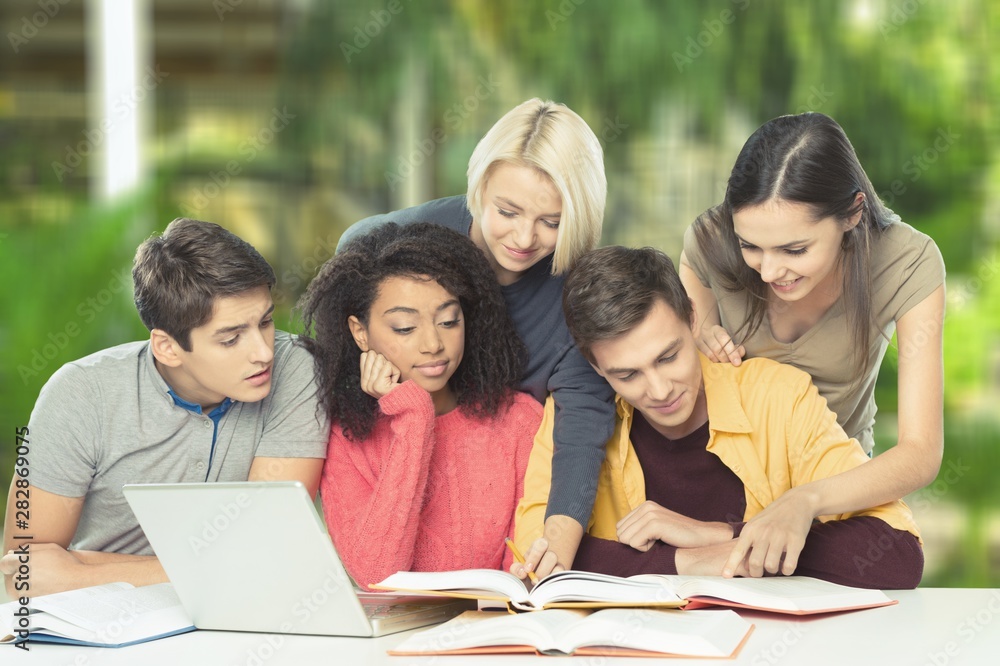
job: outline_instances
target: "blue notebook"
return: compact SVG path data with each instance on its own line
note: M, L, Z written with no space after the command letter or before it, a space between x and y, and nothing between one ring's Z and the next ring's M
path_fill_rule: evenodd
M169 583L139 587L120 582L38 597L30 600L27 617L15 615L21 608L16 601L3 606L0 616L6 623L9 634L1 641L11 643L38 642L97 647L121 647L163 638L196 630Z

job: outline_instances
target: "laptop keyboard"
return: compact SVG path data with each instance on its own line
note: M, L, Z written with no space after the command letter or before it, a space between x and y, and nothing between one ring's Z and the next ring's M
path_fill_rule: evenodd
M425 604L411 603L389 604L365 603L363 606L367 616L370 620L392 618L403 614L417 612L441 606L441 604Z

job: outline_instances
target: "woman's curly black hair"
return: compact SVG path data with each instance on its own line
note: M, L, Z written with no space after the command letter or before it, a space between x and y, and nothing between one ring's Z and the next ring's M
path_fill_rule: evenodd
M398 276L430 278L459 299L465 320L465 349L462 361L449 382L459 405L479 417L492 417L510 401L510 390L518 387L527 353L509 317L499 284L483 253L464 235L444 227L426 222L401 226L394 223L385 223L354 239L321 267L297 305L305 324L301 342L313 353L320 395L320 405L335 428L338 424L348 439L361 442L370 435L378 416L377 400L362 391L360 381L360 351L349 329L348 318L353 315L367 326L371 307L384 280Z

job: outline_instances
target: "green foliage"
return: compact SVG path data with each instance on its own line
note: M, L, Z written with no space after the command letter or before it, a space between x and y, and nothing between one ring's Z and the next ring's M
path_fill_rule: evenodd
M0 311L6 313L0 335L0 419L8 437L0 443L0 481L6 482L13 459L13 428L26 425L37 394L49 376L63 364L111 345L135 339L145 332L132 304L131 261L137 245L151 228L145 206L148 197L140 195L112 207L75 205L71 213L58 220L36 219L34 225L10 229L1 241L0 282L6 286L0 293Z
M955 503L965 508L962 525L955 542L943 545L947 554L945 566L937 572L933 572L921 583L925 586L949 586L994 587L1000 585L1000 570L992 559L997 552L990 546L988 529L991 518L995 517L995 509L1000 503L1000 485L996 481L996 471L1000 466L1000 449L996 446L1000 438L1000 423L995 415L983 412L963 415L946 420L945 431L945 455L937 480L910 499L915 510L928 515L935 515L933 509L940 503Z
M967 273L954 276L949 285L949 306L944 337L946 400L948 405L959 408L978 401L991 390L996 399L998 363L995 355L1000 343L1000 249L1000 245L989 247L973 261Z
M992 42L998 1L794 3L751 0L684 2L545 0L534 2L401 1L388 23L366 35L369 23L389 2L367 2L288 3L280 36L273 104L297 116L259 158L243 161L234 185L205 208L205 216L254 241L279 274L275 294L279 327L295 330L289 310L343 228L363 213L389 210L402 196L388 178L420 142L439 130L445 134L418 166L435 197L464 191L467 159L485 130L513 105L531 96L566 102L599 132L607 120L619 120L629 127L618 140L604 142L609 185L609 228L622 239L633 229L687 225L658 189L665 164L676 170L672 147L651 142L662 137L664 122L680 122L683 141L696 144L709 165L731 164L746 129L777 115L812 110L830 114L846 129L877 191L903 219L936 240L948 268L949 306L944 335L947 436L945 462L974 461L974 468L940 499L959 503L977 525L999 504L987 473L996 466L996 417L969 417L997 396L1000 302L995 219L1000 201L1000 165L995 100L1000 99L1000 53ZM139 241L183 213L185 187L201 187L237 153L242 131L225 123L218 133L185 137L185 124L205 109L173 93L185 85L179 72L157 92L156 181L134 199L109 207L85 203L92 159L59 182L51 165L82 138L82 128L51 120L0 120L6 159L0 170L0 308L0 420L7 432L26 423L39 388L59 365L105 347L146 336L131 301L127 270ZM984 534L971 527L955 549L953 567L924 584L998 585L996 568L983 563ZM891 432L898 392L895 348L891 345L877 382L880 427ZM245 208L227 205L238 188L274 193L248 221ZM0 485L9 479L13 437L0 443ZM268 115L270 108L233 110L224 93L211 113ZM224 30L236 30L245 13L227 14ZM656 202L655 214L639 204L639 198ZM479 97L484 79L498 85ZM882 434L879 451L895 443ZM893 15L905 3L915 11ZM717 183L728 176L720 165Z

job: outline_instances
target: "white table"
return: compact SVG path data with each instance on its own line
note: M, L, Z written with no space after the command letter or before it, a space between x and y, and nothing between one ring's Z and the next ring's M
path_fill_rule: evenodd
M1000 589L926 589L887 592L899 605L802 620L786 615L740 612L757 626L736 660L729 663L771 666L778 664L840 665L851 664L941 666L960 664L993 665L1000 663ZM32 644L29 652L0 645L0 663L63 666L143 665L196 666L202 664L242 666L265 666L327 664L332 666L377 665L401 666L420 665L450 666L542 663L584 666L627 664L642 666L653 660L644 659L581 657L573 658L518 656L389 657L385 651L399 643L408 633L370 639L200 631L121 649L108 649ZM706 660L670 660L670 664L707 664Z

